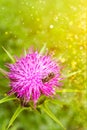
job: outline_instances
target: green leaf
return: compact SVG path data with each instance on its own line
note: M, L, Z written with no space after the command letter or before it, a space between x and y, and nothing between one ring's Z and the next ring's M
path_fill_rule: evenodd
M15 60L14 59L8 51L2 46L3 50L5 51L8 56L12 61L14 64Z
M27 54L26 50L24 48L24 56L28 55Z
M1 104L8 101L17 99L15 98L13 98L9 96L6 96L6 97L0 100L0 104Z
M9 129L9 128L13 123L17 117L25 108L19 105L19 106L16 110L11 119L9 122L7 129Z
M0 68L0 72L5 76L7 77L7 73L4 69Z
M73 72L71 73L66 75L65 77L68 78L74 75L76 75L76 74L81 72L83 70L79 70L75 72Z
M65 102L61 101L60 101L57 99L51 99L53 100L49 100L49 102L54 104L59 105L61 106L65 104Z
M3 121L2 126L0 130L6 130L7 121L9 121L7 119Z
M56 117L50 110L45 103L43 107L42 107L45 113L49 116L59 125L65 130L66 130L66 127L65 129L63 125Z
M70 92L68 93L73 92L84 92L84 90L72 89L60 89L62 90L60 90L55 91L59 93L63 92L61 93L66 92Z
M40 54L44 54L44 53L46 50L46 42L40 51L39 55Z

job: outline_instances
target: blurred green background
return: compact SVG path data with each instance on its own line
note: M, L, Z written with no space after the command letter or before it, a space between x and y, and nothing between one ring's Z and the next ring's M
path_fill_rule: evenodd
M7 55L2 48L3 46L10 52L12 56L16 55L19 56L23 53L24 49L28 49L31 46L39 50L43 47L44 44L47 44L47 48L49 49L50 54L53 53L55 57L61 61L64 67L63 74L66 75L71 74L69 73L80 71L74 75L70 77L65 79L64 82L63 89L72 90L72 92L65 92L59 93L59 100L64 104L59 104L59 103L54 106L54 104L49 103L49 107L56 116L62 123L66 128L68 130L87 130L87 101L86 84L87 78L86 71L86 62L87 54L86 56L87 47L86 49L87 41L87 0L0 0L0 68L6 69L5 64L12 61ZM19 116L14 123L10 130L61 130L63 129L51 119L42 111L42 114L40 115L34 112L24 111ZM0 105L0 130L4 130L5 125L6 126L18 105L15 101L10 101ZM0 73L0 99L4 97L5 93L9 90L9 81ZM80 92L76 92L73 90L80 90Z

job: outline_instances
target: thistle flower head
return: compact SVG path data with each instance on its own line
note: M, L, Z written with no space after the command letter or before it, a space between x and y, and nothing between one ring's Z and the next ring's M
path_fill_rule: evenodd
M9 94L16 94L17 97L21 99L26 103L27 103L31 100L36 104L41 95L50 96L54 95L57 87L60 86L60 79L61 81L60 72L60 66L53 60L51 56L46 55L42 55L37 52L38 51L34 51L30 53L26 55L26 56L19 59L16 59L16 62L14 64L10 64L8 65L9 69L8 76L10 80L11 91L10 89Z

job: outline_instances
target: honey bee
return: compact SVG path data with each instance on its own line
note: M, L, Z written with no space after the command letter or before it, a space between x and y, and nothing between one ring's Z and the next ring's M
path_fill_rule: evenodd
M43 83L49 82L51 79L55 77L55 74L52 72L50 73L44 78L42 80Z

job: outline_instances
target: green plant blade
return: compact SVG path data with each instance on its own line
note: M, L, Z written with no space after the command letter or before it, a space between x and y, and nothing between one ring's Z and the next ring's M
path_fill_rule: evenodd
M75 72L73 72L71 73L66 75L65 77L68 78L81 72L83 70L79 70Z
M6 97L0 100L0 104L1 104L8 101L17 99L15 98L11 98L13 97L6 96Z
M27 52L24 48L24 56L28 55L27 54Z
M0 130L6 130L7 121L9 120L4 120L3 122Z
M63 89L55 91L59 93L66 92L66 93L69 92L69 93L72 92L84 92L84 90L82 90L74 89L76 90L72 89Z
M7 73L4 69L0 68L0 73L1 73L5 76L7 77Z
M46 49L46 42L40 51L39 55L40 54L44 54L44 53Z
M50 110L45 103L43 107L42 107L45 113L50 117L59 125L65 130L66 130L62 124L56 117Z
M16 110L9 122L7 129L9 129L9 128L13 123L17 117L24 109L24 107L19 106Z
M12 61L14 64L15 60L14 59L8 51L2 46L3 50L5 51L8 56Z
M66 103L57 99L53 99L48 101L51 103L57 105L58 105L62 106Z

